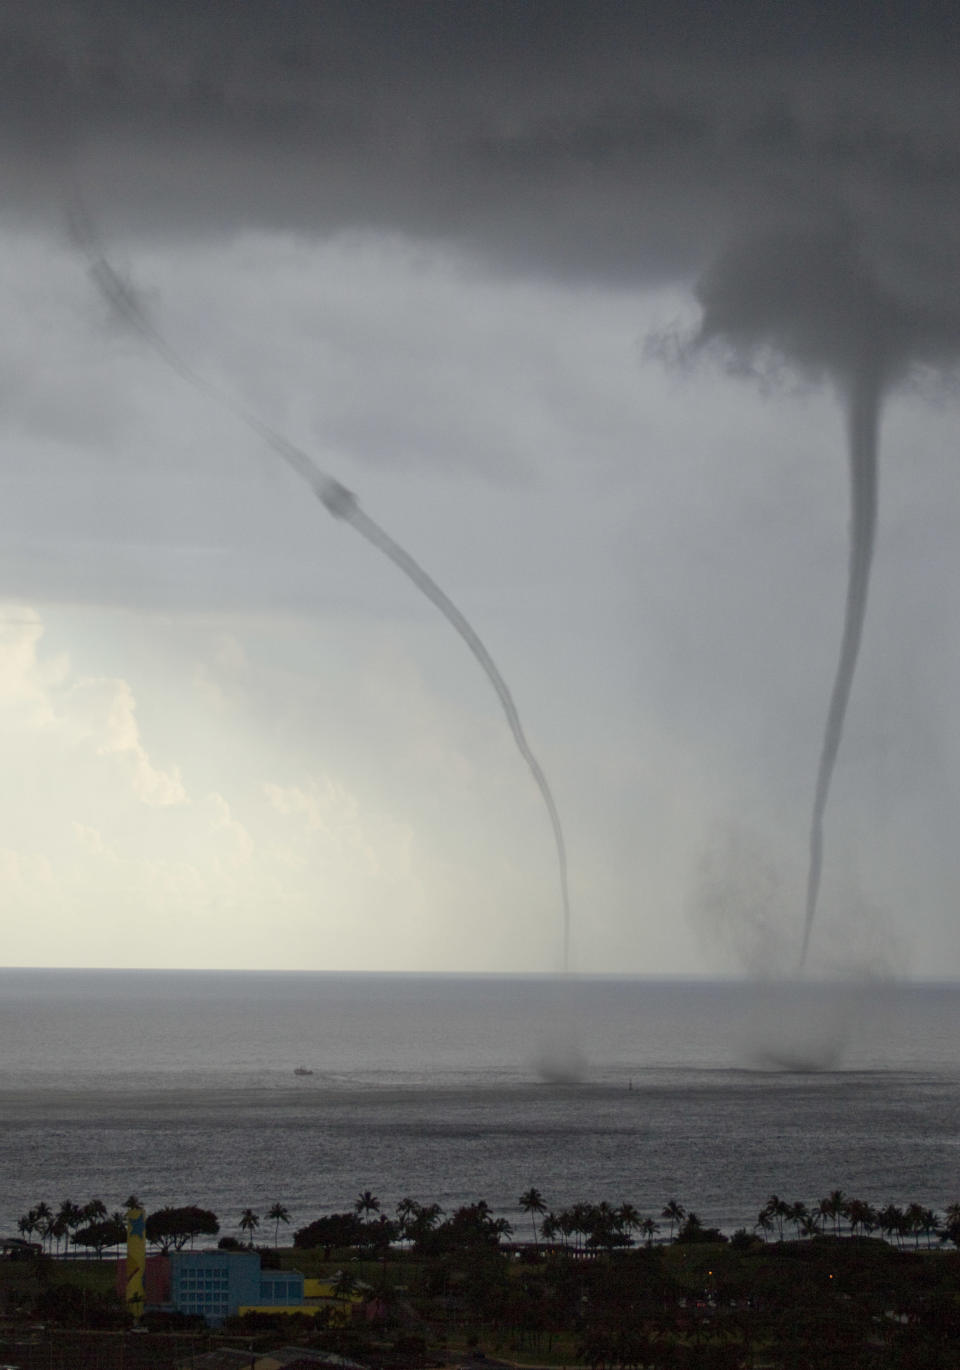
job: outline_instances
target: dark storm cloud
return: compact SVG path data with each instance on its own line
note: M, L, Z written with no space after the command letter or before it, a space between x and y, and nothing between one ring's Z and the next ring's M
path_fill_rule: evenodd
M960 22L953 7L925 4L853 7L689 4L421 3L416 5L172 3L7 4L0 20L0 104L10 204L52 209L64 178L76 175L127 229L151 232L259 225L318 232L360 224L451 237L516 267L605 277L690 276L712 255L717 243L759 223L813 221L842 212L856 220L882 269L912 276L919 292L944 273L960 245L956 67Z
M703 315L697 346L726 341L741 360L770 346L802 369L847 379L862 368L865 352L870 354L884 387L902 379L911 367L925 363L936 365L953 359L960 350L960 312L947 304L923 303L893 292L879 283L852 235L842 230L834 232L786 232L749 236L721 255L697 287ZM950 279L943 282L949 294Z

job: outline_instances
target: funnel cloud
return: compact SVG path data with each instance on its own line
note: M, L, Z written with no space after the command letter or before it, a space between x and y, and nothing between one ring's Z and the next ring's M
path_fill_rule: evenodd
M940 363L960 348L960 318L899 298L886 289L866 266L847 234L782 233L740 243L720 259L698 289L703 316L695 347L719 344L731 364L752 368L780 358L807 375L830 377L846 407L850 488L849 559L842 637L817 770L810 831L807 887L799 966L805 966L816 915L823 863L824 818L841 741L864 628L876 531L878 491L878 439L882 404L888 390L920 362Z
M207 383L204 378L186 363L151 321L132 287L122 280L105 255L82 205L75 197L68 214L72 237L88 257L91 277L111 309L152 347L170 369L194 389L221 404L256 433L313 491L331 517L345 522L398 568L435 607L468 646L498 697L517 748L539 792L549 819L556 851L562 905L561 964L564 974L570 970L570 913L566 845L560 817L547 777L528 743L512 694L488 649L465 616L421 566L381 526L361 510L356 495L331 476L321 471L307 454L253 414L240 407L232 398Z

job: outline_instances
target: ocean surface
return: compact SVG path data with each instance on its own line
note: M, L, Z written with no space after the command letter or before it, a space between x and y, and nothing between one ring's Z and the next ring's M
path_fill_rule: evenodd
M830 985L386 975L13 970L0 970L0 1235L16 1235L16 1218L37 1203L102 1198L112 1212L134 1190L148 1208L192 1202L217 1212L223 1234L234 1234L246 1206L262 1215L261 1239L274 1238L265 1214L278 1201L291 1211L288 1234L323 1213L350 1208L360 1190L372 1189L388 1214L403 1196L452 1208L482 1198L527 1238L530 1221L518 1211L517 1196L534 1184L554 1211L579 1201L629 1202L655 1218L673 1196L711 1225L752 1227L770 1193L810 1203L835 1188L877 1204L919 1202L940 1211L960 1198L960 986L881 983Z

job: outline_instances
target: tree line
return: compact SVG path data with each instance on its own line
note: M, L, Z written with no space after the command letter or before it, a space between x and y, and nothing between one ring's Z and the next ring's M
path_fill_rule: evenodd
M363 1247L379 1252L398 1242L427 1256L478 1243L496 1246L513 1235L512 1225L481 1200L458 1208L448 1215L438 1203L421 1203L407 1195L396 1204L393 1218L383 1212L380 1198L364 1189L349 1211L325 1215L294 1231L294 1246L301 1249ZM960 1203L949 1204L943 1215L920 1204L874 1206L835 1189L816 1202L788 1201L773 1193L760 1210L752 1231L741 1227L732 1239L743 1243L758 1234L762 1239L809 1238L825 1234L859 1236L879 1232L898 1246L911 1239L918 1247L922 1236L929 1247L935 1239L960 1247ZM640 1213L632 1203L582 1202L552 1212L539 1189L532 1186L518 1197L518 1206L530 1219L533 1244L580 1251L607 1250L657 1242L725 1241L729 1238L671 1197L656 1217ZM109 1213L103 1201L97 1197L80 1206L67 1198L55 1209L42 1201L17 1220L23 1238L39 1237L41 1246L58 1254L72 1246L93 1249L99 1258L104 1250L124 1244L127 1236L124 1211ZM148 1243L164 1254L221 1232L216 1213L196 1205L162 1207L146 1215L145 1234ZM250 1247L262 1222L259 1214L248 1206L236 1223ZM273 1225L274 1246L278 1246L280 1226L292 1222L288 1207L277 1201L265 1216ZM245 1243L225 1236L219 1244L239 1248ZM135 1194L126 1199L125 1208L140 1206Z
M102 1200L96 1197L81 1206L66 1198L55 1211L44 1200L18 1219L17 1226L24 1240L39 1236L41 1248L59 1255L71 1246L92 1249L100 1259L104 1250L126 1244L126 1219L124 1210L110 1213ZM163 1254L192 1245L197 1238L216 1236L220 1230L219 1220L213 1211L195 1205L163 1207L149 1212L145 1220L145 1236L147 1243ZM240 1216L237 1226L251 1237L259 1225L259 1216L248 1208ZM269 1217L276 1222L277 1234L281 1222L289 1222L289 1211L279 1202L270 1210ZM125 1202L124 1209L140 1207L139 1200L132 1194Z
M755 1229L766 1239L775 1231L779 1240L783 1240L785 1229L791 1225L797 1238L812 1237L830 1230L838 1237L844 1229L852 1236L868 1236L878 1231L901 1247L905 1239L912 1237L917 1247L922 1235L929 1247L934 1237L960 1247L960 1204L955 1203L948 1206L942 1219L936 1211L917 1203L901 1206L891 1203L879 1208L861 1200L847 1196L838 1188L810 1207L801 1201L790 1203L773 1194L759 1213Z

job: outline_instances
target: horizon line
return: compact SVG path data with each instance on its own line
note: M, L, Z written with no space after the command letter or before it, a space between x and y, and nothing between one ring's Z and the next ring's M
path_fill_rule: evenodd
M118 966L16 965L0 965L0 974L11 972L59 974L124 974L256 976L455 979L566 981L605 981L678 984L717 983L752 985L783 984L900 984L953 987L960 985L960 977L944 978L898 974L871 975L849 971L799 976L795 974L751 974L744 972L723 972L670 971L656 972L529 970L478 970L315 968L274 967Z

